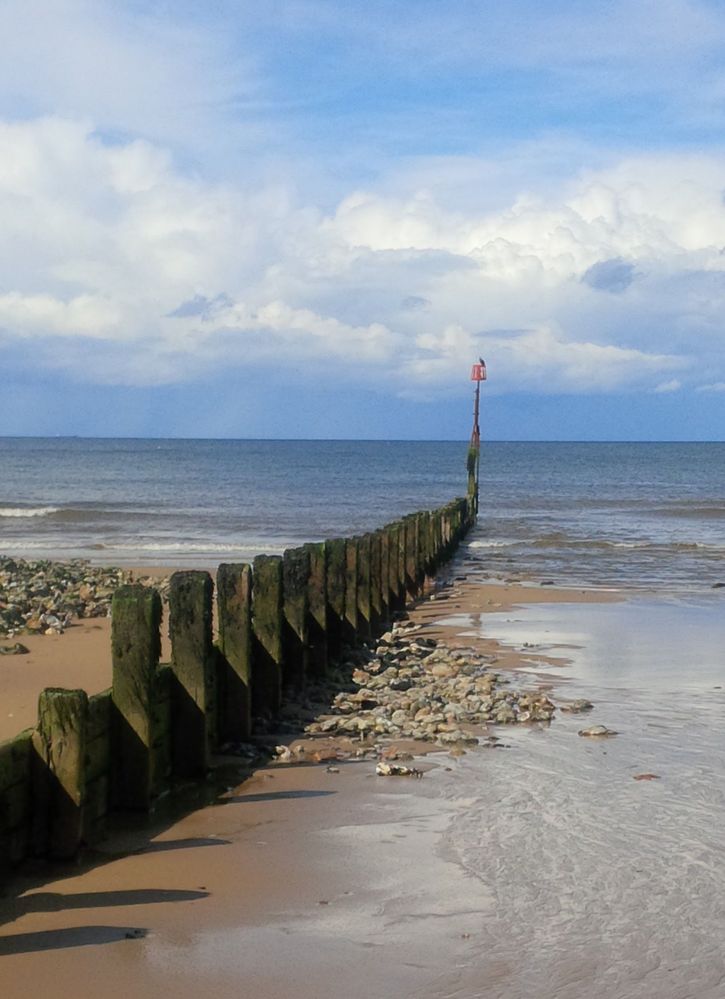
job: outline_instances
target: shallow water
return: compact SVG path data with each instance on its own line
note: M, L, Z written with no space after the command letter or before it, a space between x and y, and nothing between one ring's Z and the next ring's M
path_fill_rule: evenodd
M725 869L722 830L725 826L725 663L725 616L717 599L635 599L621 604L529 606L520 611L485 615L479 630L513 645L534 644L541 653L563 653L572 661L567 667L544 667L560 698L587 696L596 708L585 716L560 714L548 729L503 729L509 749L464 757L455 783L442 784L443 793L470 801L445 834L442 847L497 900L494 914L483 916L477 932L484 946L471 950L469 966L449 996L560 999L631 997L635 999L720 999L725 993L725 946L721 932L725 913ZM620 734L604 741L578 737L578 729L602 723ZM500 985L485 987L491 969L504 976ZM634 775L648 771L661 779L637 782ZM459 623L470 630L471 620L463 615Z

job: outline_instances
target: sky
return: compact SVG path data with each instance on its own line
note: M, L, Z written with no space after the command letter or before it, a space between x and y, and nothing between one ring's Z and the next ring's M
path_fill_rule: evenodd
M482 435L497 439L725 439L725 3L702 0L446 0L156 0L0 0L0 435L34 435L466 439L471 428L470 364L483 355L490 375L483 389Z

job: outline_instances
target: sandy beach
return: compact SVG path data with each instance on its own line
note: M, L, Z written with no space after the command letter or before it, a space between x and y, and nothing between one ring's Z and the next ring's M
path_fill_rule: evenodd
M374 761L343 760L329 772L328 763L270 764L242 782L231 761L210 804L197 793L143 824L127 822L79 866L28 868L0 901L0 985L3 995L17 999L51 984L59 999L77 995L79 981L90 995L147 997L258 994L266 999L399 996L576 999L583 995L715 999L725 964L718 928L720 876L713 877L707 858L715 843L701 837L725 808L722 795L703 798L712 781L702 763L715 749L702 734L695 757L677 764L668 743L692 728L694 717L678 718L672 734L662 706L645 706L638 688L598 688L598 677L588 672L582 620L624 627L633 610L646 643L648 611L614 592L515 584L458 582L412 612L424 635L442 637L451 648L475 645L497 660L492 666L550 692L559 705L576 696L596 694L595 720L617 725L621 736L598 743L577 737L582 718L558 713L551 726L496 726L507 750L430 753L414 764L425 772L422 779L376 777ZM75 647L99 650L104 628L78 630ZM699 959L695 991L687 991L693 954ZM711 705L710 723L720 720L723 700ZM100 689L107 681L99 656L95 677ZM634 782L638 772L655 772L659 780ZM677 935L694 919L697 937ZM702 691L689 692L702 717ZM39 656L34 670L38 683L45 669ZM692 868L698 855L710 873ZM658 841L651 829L668 829ZM674 620L673 605L660 608Z

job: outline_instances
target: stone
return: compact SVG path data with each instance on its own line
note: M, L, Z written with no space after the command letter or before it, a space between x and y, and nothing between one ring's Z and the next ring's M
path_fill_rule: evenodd
M580 713L592 710L594 706L591 702L585 699L577 699L569 703L560 705L560 711L568 713Z
M21 643L17 642L9 646L0 646L0 655L18 655L29 654L29 649Z

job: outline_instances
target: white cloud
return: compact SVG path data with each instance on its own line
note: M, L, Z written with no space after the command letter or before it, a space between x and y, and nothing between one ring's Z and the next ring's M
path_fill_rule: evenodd
M725 381L696 386L696 392L717 393L725 392Z
M221 31L208 21L166 16L162 8L103 0L4 0L0 7L0 113L29 116L55 114L63 117L88 118L97 128L198 148L213 137L218 141L221 123L229 127L231 118L225 111L232 99L255 93L258 85L253 59L233 54Z
M59 344L58 349L34 351L33 366L68 367L95 381L149 384L182 380L229 366L262 368L285 361L323 381L342 378L409 391L446 391L464 382L471 358L483 353L490 367L490 389L577 392L641 389L663 392L689 386L704 363L714 380L725 376L725 204L725 158L710 156L633 157L572 180L544 197L525 189L506 205L473 211L446 192L443 175L436 190L406 189L402 173L395 180L400 193L352 190L328 216L278 183L249 192L242 183L213 183L183 171L163 147L144 140L108 144L85 121L46 118L0 126L0 319L4 348L34 340Z
M682 388L682 382L678 379L673 379L662 382L655 386L653 392L657 394L666 394L676 392Z

